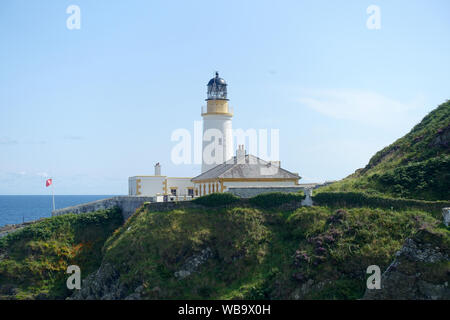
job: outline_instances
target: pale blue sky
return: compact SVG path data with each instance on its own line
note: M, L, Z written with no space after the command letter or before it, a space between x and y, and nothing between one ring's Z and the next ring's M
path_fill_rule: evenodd
M304 177L303 182L341 179L366 164L374 153L403 135L427 113L450 97L450 1L333 0L325 1L149 1L57 0L37 1L3 0L0 4L0 194L49 194L43 183L45 174L54 176L56 194L127 194L127 176L153 173L153 163L162 162L163 174L175 176L194 176L199 173L200 165L174 165L169 158L174 143L169 140L172 131L179 128L193 129L194 121L201 120L200 107L205 104L206 83L217 69L228 83L230 103L234 108L233 128L280 129L280 159L283 167ZM81 30L66 29L66 8L73 3L81 8ZM366 9L371 3L381 8L381 30L368 30Z

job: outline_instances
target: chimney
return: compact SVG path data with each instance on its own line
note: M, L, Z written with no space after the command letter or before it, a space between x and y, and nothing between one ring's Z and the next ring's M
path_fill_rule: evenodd
M238 148L236 154L236 162L237 164L241 164L245 163L245 152L244 145L238 145Z
M156 163L154 167L155 169L155 176L161 176L161 166L159 162L157 163Z

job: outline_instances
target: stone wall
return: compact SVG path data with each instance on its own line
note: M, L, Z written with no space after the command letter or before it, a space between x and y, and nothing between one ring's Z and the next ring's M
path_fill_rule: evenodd
M54 216L72 213L76 214L92 212L102 210L110 209L116 206L122 210L122 214L125 221L139 208L146 202L150 202L148 205L155 211L168 211L176 209L201 207L201 206L190 201L185 201L153 202L153 197L137 196L116 196L111 198L103 199L74 206L58 209L52 212ZM302 187L298 187L249 187L229 188L229 192L234 194L242 198L246 199L262 193L275 192L299 192L300 190L304 190L306 195L306 199L302 201L302 205L313 205L310 197L311 189Z
M295 193L305 189L304 187L230 187L227 192L231 193L242 198L250 198L259 194L266 193L276 192Z
M95 211L100 210L110 209L116 206L122 210L122 214L125 220L129 218L138 208L142 206L144 202L152 201L153 197L147 197L125 196L118 196L109 198L86 203L53 211L53 215L61 215L71 213L77 214L91 212Z
M135 196L117 196L110 198L104 199L82 204L53 211L53 215L61 215L71 213L79 214L82 213L94 212L94 211L110 209L116 206L122 210L122 214L125 222L139 208L146 202L151 202L147 205L151 207L153 211L170 211L176 209L185 208L202 207L190 201L183 201L153 202L152 203L153 197Z

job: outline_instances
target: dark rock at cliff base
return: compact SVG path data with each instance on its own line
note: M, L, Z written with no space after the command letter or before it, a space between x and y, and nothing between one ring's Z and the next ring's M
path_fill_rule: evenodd
M449 285L450 279L450 257L448 238L446 235L426 230L420 230L413 238L407 239L401 250L396 253L396 258L383 274L381 280L381 289L367 289L363 299L370 300L392 299L399 300L407 299L422 300L446 300L450 299L450 289Z
M131 292L121 284L119 280L120 276L114 267L110 264L106 263L101 265L101 267L94 273L88 276L82 283L81 289L76 291L68 300L140 300L141 287L136 288L136 290L130 294L127 293Z

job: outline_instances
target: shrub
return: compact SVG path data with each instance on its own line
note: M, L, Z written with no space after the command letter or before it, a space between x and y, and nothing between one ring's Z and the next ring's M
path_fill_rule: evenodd
M81 214L69 214L43 219L35 223L31 224L0 239L0 301L2 297L2 286L14 286L14 293L7 298L22 299L34 299L38 297L49 299L63 299L72 293L66 287L66 270L68 265L76 264L82 269L82 275L86 276L98 268L102 259L102 248L105 241L123 222L120 208Z
M194 199L193 202L207 207L214 207L225 206L229 205L234 204L240 201L240 198L230 193L214 193Z
M298 193L292 193L275 192L269 193L260 194L256 196L249 199L250 204L258 207L265 208L270 208L277 207L284 204L289 203L296 202L300 202L305 199L304 194Z
M369 181L374 183L382 188L389 193L397 195L401 197L412 197L416 198L423 197L423 199L449 199L450 195L450 187L449 183L450 173L450 156L442 156L419 162L414 162L407 165L400 166L380 174L375 174L369 177Z
M434 213L439 215L443 207L450 206L450 201L430 201L410 199L392 198L389 197L373 196L358 192L322 192L312 197L314 202L319 205L324 205L332 207L364 207L381 208L398 210L411 209L418 209Z
M302 207L295 210L295 212L290 215L287 220L287 226L288 230L292 236L297 237L303 238L308 235L316 233L322 231L325 225L326 220L329 215L329 209L320 207Z

